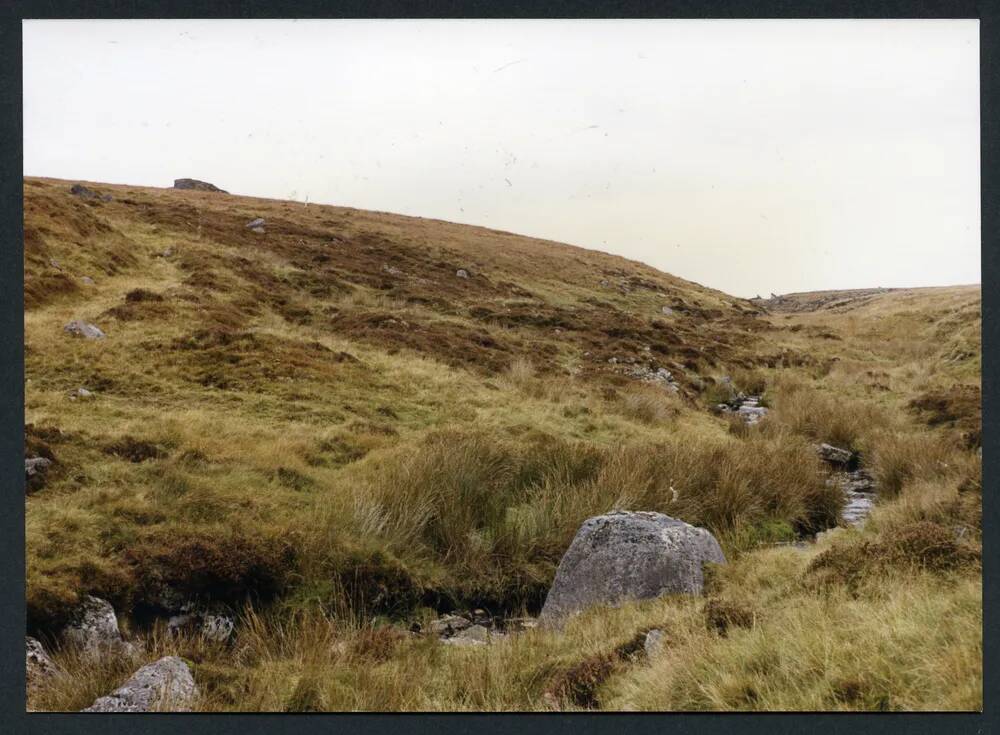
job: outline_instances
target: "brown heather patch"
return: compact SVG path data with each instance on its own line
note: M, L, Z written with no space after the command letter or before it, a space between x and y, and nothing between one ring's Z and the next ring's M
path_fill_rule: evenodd
M151 349L160 352L166 347L171 365L179 365L185 378L204 386L225 390L252 388L285 379L333 380L342 375L344 370L353 365L360 365L358 359L346 352L332 350L319 342L304 342L251 331L212 328L197 330L175 340L168 345L150 344Z
M741 601L718 598L713 598L706 601L704 608L704 614L707 626L725 637L730 628L736 627L743 628L750 628L755 624L755 612L750 604Z
M806 571L807 582L824 586L843 586L855 592L861 584L895 570L915 569L937 573L945 573L978 565L981 558L981 549L960 540L955 528L928 521L919 521L897 527L890 527L879 538L852 543L836 544L813 559Z
M429 320L410 315L402 316L388 312L365 311L346 313L338 311L332 313L326 326L332 333L386 349L390 355L406 349L435 358L452 367L463 367L489 373L497 373L507 366L512 352L523 350L524 346L517 341L460 323Z
M909 405L921 420L929 426L947 426L959 430L966 446L973 448L981 446L982 422L981 417L982 409L981 388L976 385L966 385L954 384L950 388L929 391L910 401Z
M129 436L125 436L104 446L103 451L107 454L121 458L133 463L137 463L152 459L162 458L166 453L161 447L154 443Z
M124 559L136 581L136 602L154 602L165 584L188 597L240 603L248 598L267 601L280 592L293 572L295 553L294 534L282 537L226 527L191 530L164 526L151 529L124 551Z
M614 653L600 653L589 657L552 676L544 690L544 694L557 700L566 701L577 707L592 709L598 707L597 690L615 670L618 660Z

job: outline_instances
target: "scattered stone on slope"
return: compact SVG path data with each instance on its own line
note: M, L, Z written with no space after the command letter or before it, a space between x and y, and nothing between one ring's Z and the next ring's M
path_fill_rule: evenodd
M464 279L468 279L469 275L468 271L460 268L460 269L456 270L456 277Z
M595 604L615 605L628 600L653 598L668 594L701 594L704 584L703 563L722 563L726 561L718 542L711 533L660 513L616 511L585 520L558 566L554 582L547 596L539 621L544 626L558 625L561 620Z
M671 372L665 368L661 367L655 368L643 365L630 365L624 369L625 374L638 379L644 382L662 387L675 393L679 392L680 388L675 381Z
M104 332L95 325L79 320L72 320L65 325L63 329L66 333L88 339L102 339L106 336Z
M53 463L50 459L43 457L26 457L24 461L25 467L25 475L26 493L29 494L41 489L45 486L47 473Z
M246 227L256 232L263 232L266 222L264 218L259 217L254 219L247 223Z
M130 655L135 652L134 646L123 639L120 632L115 611L109 602L87 594L76 611L72 620L63 631L63 638L90 654L100 654L109 653Z
M671 307L667 306L662 306L661 311L662 314L666 316L671 316L674 314L674 310Z
M81 184L74 184L70 190L71 194L87 199L97 199L103 201L112 201L113 197L109 194L102 195L91 189Z
M81 399L82 400L86 400L94 397L94 393L91 391L83 387L80 387L74 391L70 395L70 399L73 400Z
M647 657L652 658L661 652L663 648L665 640L665 635L662 630L656 629L652 629L646 634L644 642L644 650Z
M182 178L174 180L173 188L178 189L182 189L215 192L226 194L229 193L208 182L190 178Z
M81 278L81 282L85 285L91 285L91 286L95 284L94 280L90 277L88 276L84 276Z
M141 668L127 681L112 693L97 700L83 712L140 712L163 711L189 711L197 695L197 688L190 670L186 663L177 656L167 656Z
M40 641L30 636L26 636L26 680L29 688L35 686L45 679L57 673L57 667L48 655Z
M755 425L767 415L769 409L759 405L760 396L747 396L740 392L729 402L716 404L712 410L719 414L734 414L738 416L748 425Z

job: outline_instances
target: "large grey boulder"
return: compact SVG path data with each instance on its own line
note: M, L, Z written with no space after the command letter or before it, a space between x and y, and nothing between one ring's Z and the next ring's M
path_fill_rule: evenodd
M66 641L78 647L88 654L115 654L132 655L135 651L134 646L123 639L119 629L116 614L111 604L102 599L87 595L75 612L73 618L63 631L63 636Z
M558 626L564 619L594 605L616 605L628 600L655 598L667 594L701 594L704 584L703 563L722 563L726 561L718 542L711 533L660 513L617 511L588 519L581 527L559 565L539 619L542 625L548 627Z
M82 337L88 339L102 339L106 336L101 329L94 325L80 320L73 320L64 325L64 331L74 336Z
M190 711L193 702L197 695L197 688L190 670L186 663L177 656L167 656L141 668L127 681L111 694L97 699L91 706L82 711L87 712L140 712L163 711Z

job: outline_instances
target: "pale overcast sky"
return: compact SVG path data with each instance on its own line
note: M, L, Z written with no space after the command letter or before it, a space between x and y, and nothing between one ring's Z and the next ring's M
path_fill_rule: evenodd
M25 21L24 26L24 173L30 175L168 187L176 177L204 178L233 193L351 206L477 224L613 252L738 296L833 288L958 284L980 282L978 21L279 21Z

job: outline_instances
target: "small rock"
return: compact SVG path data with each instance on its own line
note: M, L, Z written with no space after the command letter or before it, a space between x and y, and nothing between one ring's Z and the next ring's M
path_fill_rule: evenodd
M174 248L171 246L169 246L160 253L160 257L167 258L173 257L174 252Z
M458 633L456 637L459 637L485 643L489 641L489 632L486 627L476 624L478 625L473 625Z
M441 618L430 623L428 627L431 633L438 635L452 635L457 632L465 629L472 625L471 621L464 617L455 615L446 615Z
M24 459L25 467L25 471L26 481L41 475L42 477L52 464L52 461L44 457L33 457Z
M767 408L756 406L741 405L737 411L738 415L742 417L746 424L751 425L757 424L768 412Z
M264 227L259 226L251 228L251 231L255 232L257 234L266 234L266 231Z
M57 260L53 258L52 257L49 262L52 267L56 269L61 271L62 270L61 266Z
M403 275L403 271L393 266L386 264L382 265L382 270L388 274L394 276L399 276Z
M482 625L487 627L491 627L493 622L489 613L483 609L477 608L472 611L469 617L474 624Z
M820 443L816 448L818 454L822 460L830 464L839 466L849 464L853 458L852 452L824 443Z
M172 634L176 635L188 628L192 627L196 624L197 618L194 614L186 613L174 615L169 617L167 624L168 631Z
M71 194L84 198L96 199L101 197L96 192L81 184L74 184L70 190Z
M484 627L480 625L473 625L449 637L443 638L442 642L453 645L484 645L489 643L490 637L489 631Z
M662 649L665 641L665 637L663 631L658 629L654 629L649 631L646 635L644 643L644 650L648 658L656 656Z
M26 640L26 676L28 687L33 687L46 678L57 672L57 668L48 655L39 640L27 635Z
M71 395L71 399L81 399L85 400L93 397L95 393L85 388L81 387L74 391Z
M670 307L668 306L664 306L661 308L661 312L663 315L670 316L674 314L674 310Z
M163 711L189 711L198 692L191 671L185 662L176 656L167 656L141 668L127 681L111 694L98 699L83 712L140 712Z
M122 653L129 655L134 653L134 646L124 641L119 630L116 614L110 603L99 598L87 595L76 612L74 619L63 631L63 637L69 642L89 654Z
M200 629L203 637L210 641L222 643L228 641L234 632L235 626L233 619L227 616L214 614L207 614L202 617Z
M456 272L456 277L464 279L469 279L469 272L464 269L458 269Z
M189 178L182 178L174 181L173 189L183 189L216 192L225 194L229 193L220 189L211 183Z
M252 229L258 228L262 228L266 223L264 218L259 217L254 219L247 223L246 227Z
M88 276L84 276L81 278L81 282L85 285L94 285L95 283L93 279Z
M104 332L95 325L78 320L72 320L64 326L64 331L74 336L79 336L88 339L102 339L106 336Z

